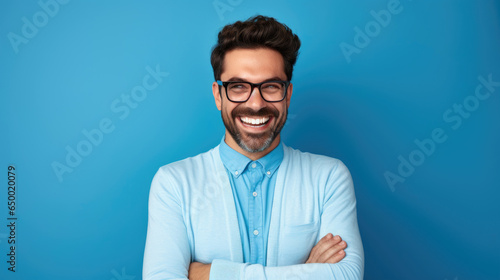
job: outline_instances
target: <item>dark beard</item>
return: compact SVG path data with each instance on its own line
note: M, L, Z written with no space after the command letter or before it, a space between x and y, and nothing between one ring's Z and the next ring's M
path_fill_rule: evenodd
M275 108L264 107L258 111L254 111L247 107L241 107L237 106L232 112L231 115L232 123L227 119L226 119L221 110L221 115L225 126L229 133L238 145L244 150L251 153L261 152L269 148L281 131L286 121L287 113L287 108L285 108L285 114L278 120L279 113ZM276 127L267 132L256 134L247 134L243 135L236 127L236 117L243 115L255 117L272 115L276 120ZM242 139L245 137L246 135L246 139Z

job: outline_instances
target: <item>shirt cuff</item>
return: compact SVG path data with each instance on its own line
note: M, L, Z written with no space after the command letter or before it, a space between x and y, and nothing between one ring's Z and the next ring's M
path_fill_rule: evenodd
M218 259L214 259L211 265L210 274L210 280L231 280L240 279L241 271L246 264L232 262L230 261Z

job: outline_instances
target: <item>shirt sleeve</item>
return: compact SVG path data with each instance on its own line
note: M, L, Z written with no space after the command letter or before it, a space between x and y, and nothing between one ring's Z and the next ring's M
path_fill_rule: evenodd
M259 264L244 264L218 259L214 260L211 267L210 280L253 279L265 279L269 280L288 279L323 279L352 280L363 279L364 269L364 254L357 221L356 202L353 184L351 176L346 166L339 160L336 168L332 171L326 182L324 204L321 220L319 239L328 233L341 236L347 243L346 256L339 263L333 264L300 264L287 266L273 267L266 267Z
M161 168L156 174L152 182L149 197L147 234L143 266L143 280L188 279L188 271L191 259L190 247L187 235L186 226L184 222L180 200L174 185L171 183L168 177Z

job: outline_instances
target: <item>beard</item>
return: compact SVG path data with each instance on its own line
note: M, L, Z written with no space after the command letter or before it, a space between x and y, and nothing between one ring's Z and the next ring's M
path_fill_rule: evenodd
M226 129L238 145L244 150L251 153L261 152L269 148L281 131L285 124L287 116L287 109L285 106L285 113L280 117L279 112L276 108L264 107L257 111L255 111L247 107L240 107L244 104L242 104L233 109L230 117L224 114L222 109L221 114ZM236 124L237 120L240 116L259 117L270 116L270 115L274 117L268 121L276 120L273 127L269 127L267 131L260 133L249 133L241 131Z

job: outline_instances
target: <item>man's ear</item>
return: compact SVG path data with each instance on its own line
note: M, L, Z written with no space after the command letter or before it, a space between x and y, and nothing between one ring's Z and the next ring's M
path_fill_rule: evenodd
M286 100L287 108L288 108L290 104L290 100L293 92L293 84L290 83L288 88L287 91L287 95Z
M217 82L213 82L212 87L213 94L216 105L219 111L220 111L222 107L221 103L221 95L219 90L219 86Z

